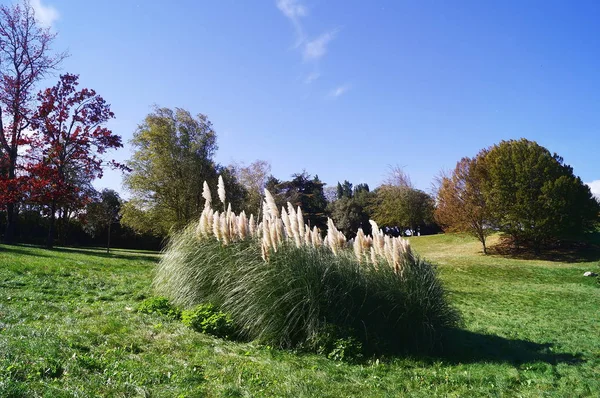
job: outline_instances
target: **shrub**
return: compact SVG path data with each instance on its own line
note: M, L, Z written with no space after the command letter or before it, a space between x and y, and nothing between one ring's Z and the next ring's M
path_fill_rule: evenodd
M253 241L223 246L214 239L198 240L193 228L188 228L173 238L158 268L155 283L156 289L179 305L192 305L208 301L230 314L244 336L274 346L289 348L303 346L315 347L313 343L328 324L352 331L355 338L370 352L392 352L432 348L444 327L455 326L459 319L457 312L449 304L444 290L433 266L415 256L406 259L407 265L402 276L386 264L371 265L358 263L351 253L336 256L326 248L296 247L290 244L282 245L270 258L268 264L262 260L260 246Z
M147 299L146 299L140 303L137 309L138 312L149 314L154 313L167 316L175 319L179 319L182 311L170 304L169 300L165 297L152 297Z
M324 327L319 333L314 341L309 342L308 349L326 356L330 359L338 361L356 361L362 359L364 350L362 344L356 338L352 336L352 331L343 331L333 325L329 324Z
M195 306L194 308L188 310L184 310L181 315L182 321L185 325L199 332L210 334L220 337L228 337L232 335L234 331L232 319L229 315L219 310L213 305L209 303L206 303Z
M237 216L229 210L221 215L207 207L199 221L173 236L158 267L154 283L157 291L173 300L177 305L190 306L205 302L213 303L215 308L230 314L241 334L248 338L273 346L292 348L308 347L318 352L318 344L331 329L344 332L338 339L336 357L345 357L357 341L368 352L395 352L428 349L434 346L444 328L455 326L459 321L458 313L449 304L435 268L412 253L406 240L385 236L373 222L373 236L365 236L359 229L351 251L343 234L337 230L330 219L326 240L321 239L320 231L302 226L302 213L288 205L288 213L282 208L281 219L270 194L266 193L268 202L262 224L257 226L243 214Z

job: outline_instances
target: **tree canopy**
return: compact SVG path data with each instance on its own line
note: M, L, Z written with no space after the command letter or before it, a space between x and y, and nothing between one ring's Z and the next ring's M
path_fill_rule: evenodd
M103 125L115 116L106 101L92 89L78 89L78 75L64 74L56 85L41 92L38 96L40 105L31 119L31 125L38 133L32 140L32 146L28 152L30 159L36 160L28 166L29 176L28 192L30 201L48 206L50 221L47 246L52 247L54 238L54 222L57 209L66 206L83 208L90 199L85 189L80 186L82 181L89 183L103 174L103 160L100 156L109 150L122 147L121 138Z
M288 181L282 181L270 176L266 183L266 187L274 196L278 207L284 206L288 201L295 207L300 206L307 223L311 226L316 226L321 229L325 228L327 221L327 202L324 192L324 183L320 181L318 176L311 177L308 173L304 172L292 175L292 179Z
M179 229L186 225L189 221L198 217L203 207L202 187L205 180L216 187L217 168L212 158L217 148L215 132L207 116L200 114L194 117L187 110L162 108L157 107L145 119L134 134L131 144L134 149L134 154L127 164L131 171L124 179L124 185L132 194L132 199L124 205L122 222L138 231L150 231L159 235L167 235L172 228Z
M56 36L49 28L42 27L36 19L34 10L28 0L10 6L0 4L0 206L6 210L6 224L5 241L10 243L13 239L17 217L17 206L25 199L24 194L28 181L28 175L22 168L28 163L20 161L24 149L32 144L31 135L26 133L31 127L31 118L36 110L35 91L36 84L53 72L65 57L65 53L52 53L51 46Z
M369 192L369 188L367 184L359 184L352 188L352 184L345 180L343 184L338 183L337 187L338 199L328 204L327 209L337 228L345 234L349 238L353 238L360 227L363 231L366 235L371 233L371 227L369 222L370 216L369 209L373 200L374 194Z
M398 227L402 233L409 229L413 235L419 227L433 223L434 200L426 193L422 191L408 186L382 185L375 192L375 196L372 208L373 219L381 226L392 227Z
M482 188L486 178L485 157L485 151L482 151L475 159L464 158L459 161L451 175L442 177L437 195L437 203L435 211L435 218L445 231L454 232L466 232L476 237L482 244L484 254L487 253L486 240L487 236L494 232L490 207L486 202Z
M531 244L536 251L544 244L554 239L569 238L583 233L594 227L598 221L599 204L593 197L589 187L573 174L573 169L564 163L562 158L556 154L552 154L545 148L532 141L521 139L501 142L482 154L486 170L486 177L483 181L482 187L486 203L490 208L494 224L499 230L511 236L518 243Z

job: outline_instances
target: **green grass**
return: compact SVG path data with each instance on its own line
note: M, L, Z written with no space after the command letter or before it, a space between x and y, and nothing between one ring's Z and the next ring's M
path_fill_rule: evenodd
M140 396L159 397L196 396L385 397L408 396L600 396L600 286L594 279L581 276L587 270L599 271L600 254L586 257L590 261L571 263L516 259L481 255L478 243L470 238L450 235L412 238L412 246L424 257L439 265L441 277L450 292L450 299L464 315L464 329L447 336L443 352L436 356L411 358L382 358L358 364L339 363L317 355L296 354L250 343L232 342L197 333L170 317L134 311L141 301L153 294L150 287L158 254L116 250L108 256L101 251L66 249L47 250L23 246L0 246L0 396L46 397L79 396Z

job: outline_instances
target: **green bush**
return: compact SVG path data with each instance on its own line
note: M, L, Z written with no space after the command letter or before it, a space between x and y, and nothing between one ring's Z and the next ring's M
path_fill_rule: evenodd
M147 299L146 299L140 303L137 309L138 312L149 314L154 313L167 316L178 320L181 316L181 312L182 311L170 304L169 299L165 297L152 297Z
M445 328L456 326L459 321L458 313L447 301L445 292L433 266L417 257L406 256L402 277L386 264L371 265L359 264L350 252L336 256L325 248L296 247L286 243L272 254L267 264L262 259L258 242L249 241L223 246L214 239L197 240L192 226L173 237L157 269L155 287L159 293L169 297L177 304L188 306L204 302L214 303L216 307L230 314L238 329L247 337L268 345L288 348L307 347L318 348L314 344L329 326L349 332L344 338L352 337L361 344L366 352L383 353L430 349L434 346Z
M361 342L351 335L352 331L343 331L333 325L330 324L323 327L313 341L309 342L306 348L319 354L324 355L331 359L338 361L357 361L364 357L363 347Z
M199 332L205 333L221 337L228 337L232 335L234 331L233 323L231 317L227 314L219 310L213 305L209 303L205 303L195 306L194 308L182 311L182 322L187 326Z

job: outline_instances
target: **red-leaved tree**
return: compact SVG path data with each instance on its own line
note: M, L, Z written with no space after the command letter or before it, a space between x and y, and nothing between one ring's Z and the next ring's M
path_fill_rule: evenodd
M65 57L66 53L52 54L50 46L56 36L47 28L42 28L36 21L34 11L27 0L12 6L0 5L0 207L6 210L7 218L5 240L9 243L13 241L16 218L16 205L22 200L27 175L19 168L24 164L18 161L22 149L31 144L31 136L26 133L31 128L31 117L35 109L35 84L55 69Z
M104 163L102 156L107 150L122 147L121 138L103 125L114 116L109 104L93 90L85 88L78 90L78 76L71 74L60 75L60 80L54 87L46 89L38 94L39 107L32 119L32 127L39 133L30 151L31 158L37 160L29 165L28 170L30 174L29 193L29 201L46 205L50 219L47 246L52 247L54 240L55 221L57 210L66 206L71 208L85 206L90 198L81 188L80 181L91 181L102 176ZM116 162L110 161L114 167L120 167Z

